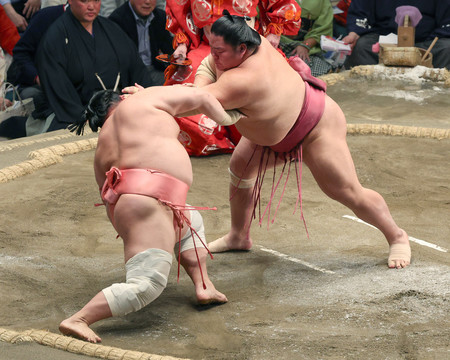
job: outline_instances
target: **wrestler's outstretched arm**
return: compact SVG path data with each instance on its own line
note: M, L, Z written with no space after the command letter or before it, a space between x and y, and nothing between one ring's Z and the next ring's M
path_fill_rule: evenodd
M178 117L202 113L220 125L227 126L235 123L246 116L238 111L225 111L219 101L210 93L200 88L181 86L173 86L171 92L171 96L168 100L168 106L172 109L171 114Z

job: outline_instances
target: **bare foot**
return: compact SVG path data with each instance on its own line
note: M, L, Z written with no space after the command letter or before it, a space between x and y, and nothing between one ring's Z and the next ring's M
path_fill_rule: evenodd
M92 343L97 343L101 342L101 338L92 330L89 327L86 322L81 319L71 317L61 322L59 329L62 334L75 337Z
M388 267L391 268L398 268L396 269L404 268L410 264L411 256L411 250L408 235L402 230L403 234L400 240L391 244L390 245L389 255L388 262Z
M206 289L203 289L203 286L196 287L196 295L198 304L203 305L222 304L228 302L227 297L222 293L216 290L214 286L211 281L206 281Z
M239 250L246 251L250 250L252 246L252 240L250 239L241 240L239 239L236 240L232 239L230 234L228 234L207 244L209 249L213 253L218 253L222 252Z

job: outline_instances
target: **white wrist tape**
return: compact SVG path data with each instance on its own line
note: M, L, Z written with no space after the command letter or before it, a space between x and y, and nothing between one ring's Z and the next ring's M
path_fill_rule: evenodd
M172 254L160 249L151 248L147 250L137 254L127 261L126 266L126 283L118 283L102 290L105 296L113 316L122 316L139 310L153 301L160 295L166 286L172 262Z
M215 121L220 125L225 126L229 126L234 124L237 122L244 116L240 111L236 110L225 110L225 111L227 115L222 121Z
M196 75L201 75L206 77L213 82L216 82L217 78L215 70L210 62L210 56L206 56L202 61L197 70Z
M200 213L196 210L190 210L191 221L191 225L200 237L205 245L206 243L205 232L204 228L203 219ZM188 228L186 233L180 242L181 244L181 253L187 250L194 248L194 240L192 237L191 230ZM201 241L198 238L194 232L195 240L195 248L205 248ZM176 256L177 256L180 243L176 242L174 250Z

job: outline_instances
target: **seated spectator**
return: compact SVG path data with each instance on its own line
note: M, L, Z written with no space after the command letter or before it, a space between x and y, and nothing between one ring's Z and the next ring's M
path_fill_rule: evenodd
M42 38L48 29L64 12L68 7L68 5L59 5L42 9L35 14L29 24L26 30L14 48L13 53L13 62L8 73L8 81L17 86L20 95L22 99L33 98L35 107L35 110L32 115L36 119L44 119L52 113L46 98L42 90L38 73L35 62L37 50ZM25 135L19 133L18 137Z
M8 16L12 21L18 29L21 32L25 31L29 21L34 14L40 9L41 4L41 0L0 0L0 3L4 8Z
M312 76L319 76L328 73L331 69L331 65L324 59L322 50L320 46L320 41L321 35L329 36L333 36L333 10L329 0L297 0L301 6L301 27L296 35L281 36L280 46L284 53L289 57L298 55L311 69Z
M343 12L336 14L334 14L333 25L333 37L337 38L342 37L348 35L347 26L347 19L348 9L351 3L351 0L341 0L336 4L336 8Z
M352 54L347 58L345 68L361 65L378 64L378 54L372 51L372 46L378 42L380 35L387 35L391 33L397 33L398 26L395 20L397 7L408 5L416 7L420 12L422 17L415 29L415 46L420 48L427 49L435 37L440 38L432 49L433 61L433 66L437 68L445 68L450 69L450 0L432 0L428 1L416 0L405 1L399 0L353 0L349 8L347 19L347 26L349 34L342 40L352 45L353 49Z
M150 72L153 81L155 85L163 85L165 80L164 75L165 66L160 61L156 60L156 56L162 54L173 54L172 42L173 38L171 33L166 30L166 16L165 11L156 8L156 0L129 0L113 12L108 18L117 23L133 41L138 49L140 57Z
M148 71L140 58L135 45L121 29L111 20L98 16L100 5L100 0L68 0L70 7L54 23L48 30L39 46L36 61L40 82L53 113L45 119L34 119L33 125L38 125L34 129L34 133L63 129L77 121L84 112L85 108L94 92L103 89L118 89L138 83L146 87L153 85Z

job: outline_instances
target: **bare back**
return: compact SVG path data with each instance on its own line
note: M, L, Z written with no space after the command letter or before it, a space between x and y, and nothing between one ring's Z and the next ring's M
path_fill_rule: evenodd
M123 169L128 168L149 168L162 171L177 178L191 186L192 180L192 169L189 157L182 144L178 141L179 127L172 116L179 110L173 102L173 90L169 93L162 87L151 87L133 95L120 102L106 121L100 131L94 164L96 178L98 185L102 186L105 179L105 173L113 166Z
M273 145L281 141L289 131L299 115L303 104L305 87L304 82L295 70L290 66L286 60L266 39L262 37L262 42L257 51L237 67L218 74L218 81L209 85L204 88L213 94L221 103L225 109L238 109L246 115L247 119L241 119L236 125L241 134L256 144L265 145Z

